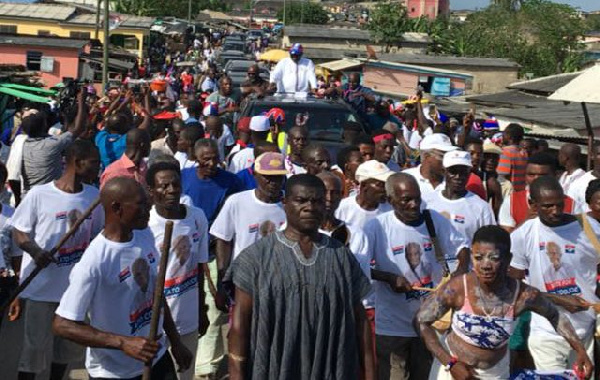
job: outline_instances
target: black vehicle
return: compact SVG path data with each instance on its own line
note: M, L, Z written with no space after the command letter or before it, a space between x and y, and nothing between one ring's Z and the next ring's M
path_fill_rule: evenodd
M239 87L246 80L248 68L256 63L255 61L247 60L242 60L232 59L227 62L222 70L232 79L232 83L234 87ZM266 80L269 80L270 73L268 69L259 65L260 73L259 72L260 77Z
M309 135L310 141L322 144L330 151L332 160L335 160L335 156L337 152L343 144L342 136L344 124L349 121L354 121L360 123L364 131L366 131L366 126L351 107L341 100L322 99L311 97L304 99L297 99L292 96L284 95L275 95L259 99L250 100L245 103L240 112L240 117L260 115L275 107L281 108L286 113L286 131L295 124L296 115L303 114L308 116L307 126L309 130Z
M242 52L235 50L233 51L222 51L217 57L217 63L222 67L223 67L231 60L245 60L247 59L246 55Z
M246 47L245 43L237 41L226 41L222 46L222 50L225 51L239 51L243 53L247 52L246 51Z

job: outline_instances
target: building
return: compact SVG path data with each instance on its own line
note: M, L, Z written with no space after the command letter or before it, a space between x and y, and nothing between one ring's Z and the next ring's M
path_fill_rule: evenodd
M413 54L382 54L377 57L382 60L404 64L419 65L440 69L462 72L471 75L473 79L472 83L471 94L481 94L492 93L505 90L506 87L518 80L520 66L516 63L508 59L502 58L479 58Z
M27 70L32 71L39 72L43 83L47 86L53 86L63 81L63 77L79 78L82 68L81 55L89 53L90 47L89 41L74 39L37 36L18 36L0 35L0 55L4 64L17 64L25 66Z
M361 59L362 64L362 83L366 86L371 88L378 93L394 97L408 97L414 94L419 86L423 87L424 91L434 96L440 96L444 97L453 96L460 96L469 94L472 87L473 76L467 73L430 67L405 64L381 60Z
M35 36L54 36L85 40L89 40L95 36L95 30L97 23L95 14L85 12L72 5L0 3L0 34L13 34ZM142 57L154 18L127 15L120 15L111 19L110 43L119 46ZM102 27L100 27L98 39L102 41L104 37Z
M446 16L450 14L450 0L405 0L405 5L407 9L408 15L411 18L418 18L422 16L425 16L431 19L435 19L440 15L444 15Z

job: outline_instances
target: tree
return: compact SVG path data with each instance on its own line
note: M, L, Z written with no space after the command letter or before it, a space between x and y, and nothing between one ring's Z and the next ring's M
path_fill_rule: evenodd
M142 16L157 17L172 16L182 18L187 18L188 12L188 0L171 0L168 7L164 6L164 2L160 0L113 0L115 12L131 14ZM220 0L194 0L191 2L192 8L192 15L196 14L200 11L206 9L217 11L225 11L229 10L228 4Z
M400 2L382 2L377 4L375 8L370 12L369 21L367 28L376 42L385 44L387 52L392 46L401 44L404 33L410 30L412 22L409 20L406 9Z
M292 2L287 4L286 6L285 21L286 25L305 23L303 24L326 24L329 20L329 16L322 6L316 3L304 1L302 2ZM283 21L283 10L279 10L277 14L277 18Z

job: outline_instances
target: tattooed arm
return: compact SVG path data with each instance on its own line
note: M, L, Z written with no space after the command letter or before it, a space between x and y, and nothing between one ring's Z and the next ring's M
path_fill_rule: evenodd
M559 335L566 339L572 348L576 353L576 360L575 364L578 370L585 374L585 378L589 379L593 370L593 365L588 356L582 343L576 334L570 322L566 317L566 315L558 310L554 304L545 297L536 289L529 286L523 285L525 288L522 293L523 300L524 304L523 311L528 310L532 311L546 318L552 325Z
M461 302L460 295L465 293L462 289L462 276L457 276L442 286L433 294L425 299L421 305L416 317L418 328L422 338L429 351L443 364L449 363L453 357L442 345L439 340L438 336L432 325L436 321L454 307L458 307ZM459 361L452 368L450 372L454 378L462 379L465 378L474 378L474 372L472 367L464 363Z

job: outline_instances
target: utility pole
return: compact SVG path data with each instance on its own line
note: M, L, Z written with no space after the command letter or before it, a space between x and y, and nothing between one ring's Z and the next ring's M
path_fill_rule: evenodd
M104 16L103 31L104 35L103 42L103 57L102 80L102 88L105 92L108 82L108 73L109 51L109 0L104 0Z
M101 4L101 0L97 0L96 18L95 33L95 37L94 37L97 41L99 38L99 32L100 22Z
M286 21L286 0L284 0L283 3L283 23L285 27Z
M191 23L192 11L192 0L188 0L188 23Z

